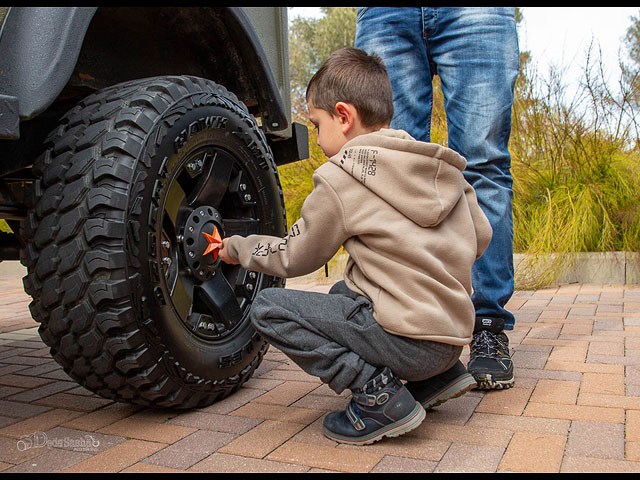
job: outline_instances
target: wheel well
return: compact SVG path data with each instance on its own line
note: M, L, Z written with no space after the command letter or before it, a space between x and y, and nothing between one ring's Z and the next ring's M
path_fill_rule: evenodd
M266 81L260 54L247 38L247 32L229 7L99 7L95 13L88 27L72 74L63 90L46 110L34 118L21 123L20 130L21 139L17 141L0 141L0 175L28 167L43 149L42 144L48 132L56 126L59 118L81 100L96 91L117 83L136 79L167 75L193 75L215 81L234 93L249 109L250 113L256 117L271 116L277 119L279 103L272 100L279 95L275 86ZM279 120L282 128L286 127L286 120Z
M257 105L256 95L240 52L226 22L225 9L204 7L102 7L97 10L87 31L81 52L67 90L75 90L84 88L100 89L113 84L134 79L163 75L193 75L214 80L235 93L250 109Z

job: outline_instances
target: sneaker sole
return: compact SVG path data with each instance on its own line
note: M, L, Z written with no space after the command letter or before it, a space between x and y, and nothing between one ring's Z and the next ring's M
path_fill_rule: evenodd
M326 437L336 442L353 445L367 445L378 441L386 437L392 438L402 435L417 428L423 421L426 415L424 408L417 402L416 406L410 414L403 418L385 427L382 431L378 430L366 436L355 438L342 436L334 433L323 427L323 432Z
M483 374L475 377L477 384L477 388L483 390L496 390L507 389L513 387L515 382L513 376L509 379L503 380L494 380L492 374Z
M467 373L467 374L461 376L448 385L447 388L439 392L431 398L426 399L422 402L422 406L427 410L440 405L451 399L459 397L477 386L476 380L472 375Z

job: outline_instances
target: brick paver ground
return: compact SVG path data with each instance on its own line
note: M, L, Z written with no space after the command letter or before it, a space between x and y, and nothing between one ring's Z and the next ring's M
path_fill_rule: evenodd
M209 407L186 412L147 409L102 399L74 383L50 357L28 312L29 299L22 289L20 268L0 270L0 472L12 472L428 472L640 472L640 286L570 284L534 291L517 291L508 305L517 317L516 329L509 333L516 374L516 387L503 391L485 392L474 390L429 412L422 426L407 435L363 447L339 445L322 436L322 419L327 412L345 407L349 394L337 395L317 379L306 374L273 347L254 376L238 393ZM328 285L289 282L289 287L327 292ZM464 348L463 361L468 360L468 348Z

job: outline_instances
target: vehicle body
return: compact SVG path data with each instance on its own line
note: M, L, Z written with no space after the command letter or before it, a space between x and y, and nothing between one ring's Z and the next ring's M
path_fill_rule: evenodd
M249 325L250 304L262 288L284 285L282 279L223 264L205 252L214 227L224 236L255 233L286 234L284 204L276 166L308 157L307 128L291 122L286 7L3 7L0 11L0 214L14 233L0 233L0 260L21 260L26 266L25 289L33 298L30 309L54 358L81 384L105 397L147 405L183 408L206 405L235 391L257 368L267 347Z

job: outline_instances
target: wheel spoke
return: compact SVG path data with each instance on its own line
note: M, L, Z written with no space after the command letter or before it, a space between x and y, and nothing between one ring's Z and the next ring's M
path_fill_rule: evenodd
M235 235L239 235L245 237L249 235L259 233L260 222L258 219L250 218L243 219L223 219L223 225L226 238Z
M215 151L211 160L207 162L205 169L200 176L199 182L189 196L188 203L191 206L208 205L217 208L228 189L232 171L233 161L232 157L221 151Z
M212 279L202 283L194 288L194 309L204 307L221 323L225 324L229 328L238 323L242 320L242 312L237 301L234 290L225 277L222 272L218 272Z
M174 308L183 320L186 320L189 315L192 303L193 302L192 297L188 290L189 287L183 281L180 275L176 275L175 280L170 293L171 294L171 298Z
M172 182L165 201L164 209L175 230L175 227L178 223L178 213L185 200L186 195L184 190L177 179Z

